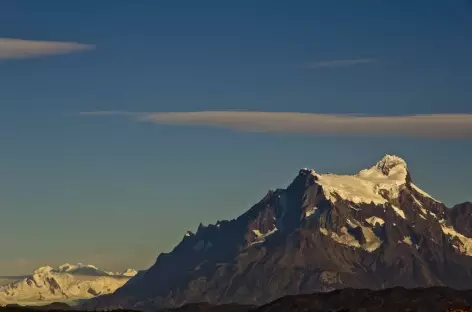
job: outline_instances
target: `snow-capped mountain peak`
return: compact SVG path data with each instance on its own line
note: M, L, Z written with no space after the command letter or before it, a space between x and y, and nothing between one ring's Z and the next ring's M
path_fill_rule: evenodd
M54 268L50 266L42 266L44 267L40 267L34 270L33 274L38 274L38 275L42 274L46 274L54 270Z
M124 272L120 274L123 276L127 276L131 277L136 275L137 273L138 272L134 269L128 269Z
M64 263L66 264L61 265L58 267L59 271L66 272L71 269L75 267L77 267L68 263Z
M105 274L105 275L110 273L108 272L100 269L93 265L88 264L86 265L81 263L75 264L77 265L66 263L64 264L59 266L56 270L58 272L67 272L71 273L78 272L82 271L82 273L91 272L101 272Z
M406 184L408 175L407 165L404 159L397 156L391 155L386 155L372 167L368 169L361 170L358 174L359 177L376 182L385 182L389 181L396 184Z
M402 158L395 155L390 155L386 154L374 167L381 171L384 175L389 176L391 175L391 170L396 169L398 169L395 171L398 171L403 172L407 170L407 166L406 161Z
M310 169L303 169L299 172L303 174L309 174L315 177L316 183L322 186L323 191L327 199L334 201L341 200L345 200L357 203L364 203L385 204L391 199L397 198L400 192L409 182L409 175L406 162L400 157L392 155L386 155L372 167L367 169L361 170L358 174L352 175L322 174Z
M128 269L124 272L120 273L113 273L100 269L93 265L75 264L66 263L56 268L46 265L34 270L32 275L5 285L0 285L0 305L14 303L31 305L62 301L71 301L90 298L101 294L105 294L113 292L138 273L133 269Z

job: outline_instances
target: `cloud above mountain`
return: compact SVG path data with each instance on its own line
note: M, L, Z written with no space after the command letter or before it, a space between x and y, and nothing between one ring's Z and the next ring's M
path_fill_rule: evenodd
M173 112L136 112L95 111L79 113L85 116L123 116L138 121L152 122L157 124L178 125L209 126L247 132L292 133L297 133L319 135L352 135L375 136L392 136L434 138L472 138L472 114L440 114L418 115L388 116L377 116L338 114L324 114L289 112L228 111Z
M91 50L95 48L95 45L84 44L73 42L42 41L28 40L9 38L0 38L0 60L24 59L29 58L33 58L65 54L82 51Z

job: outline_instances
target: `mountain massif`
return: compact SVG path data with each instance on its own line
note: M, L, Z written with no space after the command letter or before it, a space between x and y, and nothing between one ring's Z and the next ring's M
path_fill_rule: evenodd
M87 301L81 308L96 309L128 308L147 310L179 306L193 302L207 302L211 304L234 303L260 305L287 295L327 292L345 288L367 288L376 290L399 286L410 288L419 287L446 286L458 289L472 289L472 203L464 203L450 209L415 185L404 160L395 156L387 155L373 166L354 175L321 174L311 169L302 169L287 188L269 191L262 200L236 219L207 226L200 225L196 233L188 232L180 243L169 253L160 254L151 268L136 276L112 294L100 296Z
M27 305L33 305L50 303L55 301L70 302L77 300L91 298L103 294L111 293L123 285L132 277L137 274L135 270L129 269L124 272L115 273L102 270L92 265L86 265L80 264L76 265L64 264L55 269L50 266L45 266L34 270L33 274L14 281L8 284L0 286L0 305L16 304Z

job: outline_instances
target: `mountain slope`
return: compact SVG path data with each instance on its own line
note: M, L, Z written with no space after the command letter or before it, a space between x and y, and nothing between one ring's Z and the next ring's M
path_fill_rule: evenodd
M76 265L64 264L55 269L49 266L42 267L35 270L32 275L6 285L0 286L0 305L14 304L31 305L59 301L70 301L91 298L100 294L104 294L111 293L128 281L131 277L135 275L136 271L130 269L123 273L114 273L101 270L94 266L80 264Z
M330 174L320 174L313 170L302 169L288 188L270 191L261 201L235 220L225 221L206 227L201 224L195 234L188 232L182 241L172 252L160 255L154 265L144 273L132 279L112 295L102 296L87 302L84 308L93 309L127 307L147 309L177 306L190 302L261 304L286 295L328 291L347 287L381 289L394 286L409 287L443 285L455 288L472 288L472 242L470 224L462 220L471 208L467 203L450 209L423 191L413 183L404 160L398 157L387 155L372 167L351 176Z

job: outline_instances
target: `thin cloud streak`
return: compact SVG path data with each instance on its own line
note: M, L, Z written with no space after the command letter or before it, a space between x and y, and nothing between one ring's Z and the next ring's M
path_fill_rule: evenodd
M24 59L57 55L89 50L95 49L94 45L75 43L77 42L66 42L44 41L38 41L8 38L0 38L0 60Z
M308 69L316 69L329 68L348 67L357 65L361 64L365 64L377 62L377 60L373 58L362 58L360 59L345 59L333 60L323 61L308 63L303 66L303 68Z
M137 121L152 122L157 124L176 125L209 126L245 132L292 133L319 135L349 135L372 136L392 136L426 138L459 138L468 139L472 138L472 114L440 114L422 115L388 116L344 115L289 112L222 111L178 112L147 112L141 113L99 111L95 112L84 112L79 114L86 116L123 116Z

